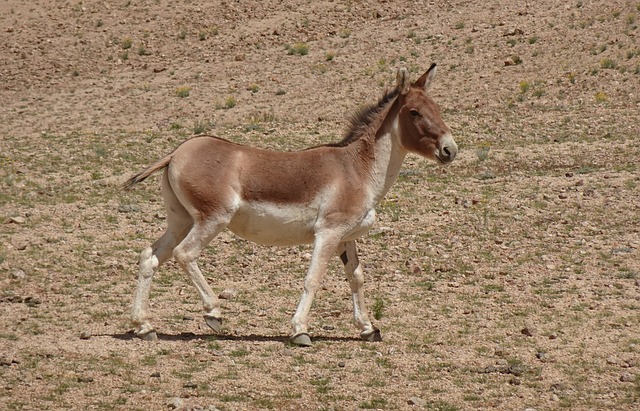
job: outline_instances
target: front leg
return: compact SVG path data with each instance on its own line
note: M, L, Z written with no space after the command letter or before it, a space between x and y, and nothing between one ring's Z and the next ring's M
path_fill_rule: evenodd
M311 341L308 332L308 317L311 306L316 293L320 286L329 261L333 255L339 242L340 237L334 234L317 234L315 242L310 265L305 280L304 287L304 291L292 320L293 334L291 338L291 343L301 346L311 346Z
M354 319L361 332L360 334L363 339L369 341L382 341L380 330L373 326L370 320L366 309L363 286L364 282L364 275L358 258L355 240L341 243L338 248L338 252L345 268L345 273L351 289L353 304Z

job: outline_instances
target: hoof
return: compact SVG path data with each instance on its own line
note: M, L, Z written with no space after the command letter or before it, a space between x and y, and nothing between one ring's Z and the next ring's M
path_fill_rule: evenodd
M137 332L136 335L139 338L145 341L157 341L158 339L157 335L154 329L149 331L143 332Z
M364 332L360 334L362 339L369 342L378 342L382 341L381 333L380 330L374 327L373 331Z
M295 345L302 347L308 347L312 346L312 344L310 336L306 333L299 333L290 338L290 342Z
M222 325L222 319L213 316L205 315L204 318L207 325L217 333L219 333L221 329Z

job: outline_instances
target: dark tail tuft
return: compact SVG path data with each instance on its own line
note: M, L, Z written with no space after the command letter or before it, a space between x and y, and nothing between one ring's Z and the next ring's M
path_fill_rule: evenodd
M128 190L132 189L134 185L135 185L143 181L151 175L156 172L168 166L173 155L169 155L158 161L146 169L128 179L123 185L123 189Z

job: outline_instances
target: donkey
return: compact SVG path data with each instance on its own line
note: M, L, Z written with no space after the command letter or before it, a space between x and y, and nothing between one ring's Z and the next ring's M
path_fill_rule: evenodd
M173 152L129 179L124 185L127 190L162 169L162 191L167 217L167 229L159 239L140 253L138 284L131 315L137 337L148 340L158 339L155 330L148 320L148 302L152 278L161 264L172 256L181 268L189 274L204 304L204 320L217 333L222 328L221 304L198 267L196 260L213 238L226 228L242 238L264 245L284 245L313 244L312 258L304 281L304 290L292 320L291 343L301 346L312 345L308 330L308 315L330 259L335 253L341 257L352 294L354 318L362 339L369 341L381 341L380 331L371 322L366 308L363 288L364 276L358 258L355 240L372 228L376 216L375 209L397 178L405 156L411 152L443 164L453 162L458 150L449 128L442 120L439 107L426 92L436 76L436 64L432 66L412 84L407 70L402 68L397 71L395 88L387 91L377 103L364 108L354 115L345 137L339 142L292 152L278 152L241 145L214 136L200 136L185 141Z

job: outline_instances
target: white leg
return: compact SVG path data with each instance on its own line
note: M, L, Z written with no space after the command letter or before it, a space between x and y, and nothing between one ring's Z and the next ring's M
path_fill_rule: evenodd
M353 303L354 319L361 332L360 334L362 338L368 341L381 341L380 331L372 325L366 310L363 287L364 281L364 274L359 262L355 241L349 241L340 244L338 251L345 268L345 273L351 289Z
M184 239L192 224L192 219L175 195L169 183L165 172L162 179L162 192L167 213L167 223L168 227L164 234L151 246L142 251L140 257L138 283L131 312L131 318L134 325L136 335L144 339L153 340L157 338L154 328L148 320L148 304L151 285L153 277L162 263L171 257L174 247Z
M312 344L308 333L308 317L311 306L316 293L321 284L322 279L330 259L334 254L339 241L331 236L325 236L317 235L309 269L305 278L304 291L292 320L293 330L294 334L291 339L292 343L303 346L308 346Z
M214 331L219 332L221 327L221 321L220 301L208 284L201 272L196 261L204 247L218 234L227 226L223 223L217 223L210 222L206 223L196 223L183 241L174 249L173 256L178 263L190 276L203 302L205 312L204 317L206 322Z
M154 340L157 338L155 331L153 327L148 320L148 304L151 285L153 277L161 264L171 257L173 249L176 245L184 236L185 226L182 235L175 233L174 229L168 229L159 240L158 240L151 246L142 251L140 258L138 284L131 313L131 319L135 327L135 331L136 335L143 339Z

